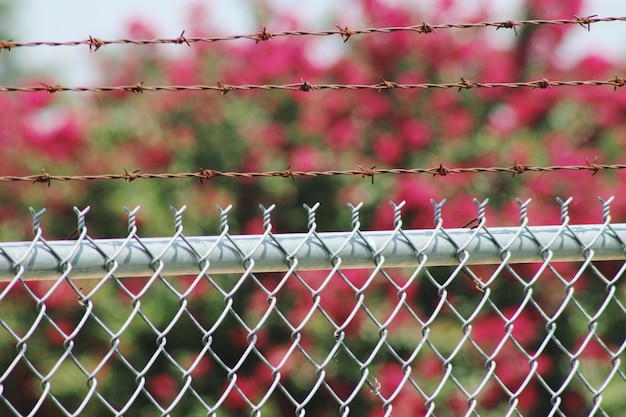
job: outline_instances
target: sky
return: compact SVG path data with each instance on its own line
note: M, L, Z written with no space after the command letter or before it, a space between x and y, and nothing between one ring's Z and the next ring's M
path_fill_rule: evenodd
M255 0L127 0L123 1L81 0L20 0L12 2L14 12L8 25L3 28L14 41L65 41L86 39L89 35L103 39L116 39L126 36L125 29L130 21L141 18L158 30L158 37L177 38L190 20L188 5L202 3L210 10L213 27L207 29L208 33L219 35L257 32L249 11ZM87 85L97 83L99 76L96 71L97 54L90 54L86 47L54 47L18 48L11 51L12 57L27 70L42 73L52 73L56 82L69 85ZM574 60L587 51L600 49L606 54L626 61L626 23L600 23L593 25L590 33L582 29L569 41L563 54L565 60ZM298 15L307 16L313 21L330 12L337 3L332 0L303 0L296 3L288 0L270 0L279 7L285 9L297 7ZM583 15L616 16L626 16L626 0L587 0ZM515 6L520 0L492 0L496 6L497 18L504 20L515 19ZM406 0L422 6L432 0ZM182 49L170 44L173 55ZM327 29L327 27L309 27L309 29ZM189 37L195 34L186 33Z

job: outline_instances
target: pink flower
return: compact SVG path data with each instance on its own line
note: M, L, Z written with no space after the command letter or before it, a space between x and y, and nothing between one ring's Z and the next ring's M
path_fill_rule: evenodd
M179 389L178 384L174 378L170 375L163 373L161 373L149 379L147 384L149 392L153 395L159 400L165 401L173 398L177 394Z
M395 166L401 161L405 151L399 139L394 137L392 134L383 134L373 143L373 149L376 159L385 164L391 166Z
M322 168L322 158L318 150L312 146L304 145L296 148L289 157L289 162L293 170L310 171L318 170Z
M37 151L48 156L55 161L64 162L72 159L77 156L85 140L85 135L83 130L78 124L75 119L68 114L59 114L51 121L45 119L33 121L33 124L29 128L30 132L27 138L29 145L34 147Z
M409 148L414 149L421 149L426 147L430 142L432 137L430 128L428 124L422 121L411 118L406 120L400 124L399 129L404 141Z

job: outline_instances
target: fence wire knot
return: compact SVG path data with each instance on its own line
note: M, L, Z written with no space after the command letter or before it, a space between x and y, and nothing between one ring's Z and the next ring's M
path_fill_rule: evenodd
M442 164L440 164L439 167L435 168L433 171L433 176L445 176L451 173L451 171L446 167Z
M370 177L371 177L371 183L374 184L374 177L376 173L375 170L376 166L372 166L372 167L367 169L360 165L357 167L359 167L361 174L361 178Z
M140 172L140 169L136 169L131 172L129 172L125 167L124 170L125 173L124 176L126 182L129 183L133 181L138 178L137 173Z
M42 173L36 176L34 180L33 179L32 184L39 183L46 183L49 188L51 184L51 175L48 173L43 169L42 168Z
M271 33L267 31L266 27L265 27L261 30L263 31L258 32L255 43L257 43L260 41L266 41L273 38L274 37Z
M291 165L288 165L287 169L283 171L280 171L279 174L282 177L287 178L285 177L289 177L293 180L291 181L295 181L295 178L292 170L291 169Z
M233 89L230 85L221 83L220 81L217 81L217 85L221 95L225 95L226 94Z
M178 38L176 38L175 43L178 44L183 44L183 43L187 44L188 47L191 47L190 43L188 41L184 36L185 30L183 30Z
M312 85L307 82L308 81L302 80L301 79L301 84L298 89L301 91L306 92L308 92L313 89Z
M12 46L14 46L14 43L13 45L12 40L8 40L4 41L0 41L0 52L4 49L8 49L6 50L10 51Z
M614 91L616 91L618 87L624 87L622 86L626 85L626 81L625 79L620 77L616 74L614 80L613 79L614 85Z
M52 85L44 83L40 83L46 90L49 94L64 90L62 89L64 88L60 85Z
M433 33L435 32L435 29L430 25L425 22L424 21L420 27L419 26L418 33L422 34Z
M532 87L534 88L539 87L537 88L544 89L551 88L551 83L545 78L544 78L541 80L536 82L536 87Z
M598 158L597 159L597 155L591 163L587 160L589 159L585 159L586 164L590 172L591 171L592 172L592 176L595 176L603 167L600 165L596 163Z
M344 43L348 41L348 40L354 33L354 32L350 30L347 26L343 28L341 26L337 25L335 26L338 28L340 36L342 37Z
M220 172L215 170L201 168L199 172L200 180L201 184L203 184L203 179L211 179L217 176L219 176Z
M89 46L90 52L94 52L98 50L101 47L105 45L105 42L100 39L96 38L95 38L90 35L89 38Z
M590 30L590 26L593 21L592 19L598 16L597 14L585 17L580 17L576 15L574 15L574 16L581 27L586 28L589 32Z
M470 89L476 87L478 87L478 84L475 82L470 80L466 80L466 79L462 77L460 82L458 91L460 92L463 89Z
M397 83L385 80L381 75L380 79L380 83L376 86L379 87L378 92L380 92L384 89L392 89L397 87L398 85Z
M135 86L128 87L128 91L133 92L131 93L142 94L144 90L143 84L145 83L142 81L134 85Z
M508 21L498 23L496 29L497 30L504 28L509 29L513 29L514 32L516 37L518 36L517 27L516 23L512 20L508 20Z
M517 163L519 162L515 161L514 160L514 164L512 168L513 172L513 173L512 177L516 176L515 175L524 173L526 169L526 166Z

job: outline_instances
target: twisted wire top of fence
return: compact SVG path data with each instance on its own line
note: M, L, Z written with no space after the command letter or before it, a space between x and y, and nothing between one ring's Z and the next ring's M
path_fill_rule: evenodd
M215 274L240 272L242 266L256 272L288 271L295 259L300 270L327 269L330 255L344 257L342 268L364 268L380 257L386 257L386 267L412 266L418 261L430 265L455 265L461 252L472 255L468 265L500 263L504 251L515 250L514 258L509 261L518 263L542 261L548 250L558 249L559 254L550 254L550 261L555 262L585 259L590 250L601 249L594 260L623 258L625 245L623 238L626 231L624 224L611 224L610 206L615 197L600 198L602 223L592 226L573 226L569 224L569 207L573 199L566 200L557 199L560 209L561 226L529 226L528 210L531 200L517 200L520 212L520 227L486 227L486 209L490 199L474 200L477 211L472 228L444 229L442 215L445 199L439 202L432 200L435 230L403 230L402 210L407 202L390 202L393 213L392 230L368 232L361 231L360 214L363 203L348 206L351 211L351 232L317 232L316 213L321 204L303 205L307 213L308 233L273 234L271 215L276 206L261 206L264 233L260 235L239 236L230 234L229 216L232 206L223 209L218 206L221 234L214 236L191 237L183 235L183 215L187 206L178 209L171 207L174 217L175 232L172 238L138 238L137 218L140 207L131 210L127 209L129 237L122 239L91 239L87 233L86 218L91 208L74 209L77 219L77 240L51 241L44 240L41 219L47 210L32 210L34 242L5 242L0 246L0 282L15 276L15 271L18 267L32 279L49 279L57 276L67 263L72 263L71 271L78 277L89 278L101 276L103 268L119 277L151 274L157 259L170 265L169 274L178 275L194 274L204 263Z
M14 42L10 40L0 41L0 51L5 50L9 51L13 48L43 46L72 46L87 45L91 51L96 51L104 45L119 44L141 45L160 44L174 44L191 46L192 43L212 43L222 41L230 41L244 39L252 40L256 42L265 41L278 37L295 36L340 36L344 42L348 41L352 36L370 34L381 34L397 32L411 32L419 34L425 34L432 33L439 29L461 29L495 27L497 31L502 28L513 29L517 36L517 28L525 26L552 25L579 25L589 30L592 23L626 21L626 17L604 17L600 18L595 15L584 17L574 16L574 19L536 20L514 20L470 23L457 23L429 24L425 23L407 26L379 27L359 29L351 29L337 25L337 29L318 31L292 30L275 32L270 32L264 27L261 31L250 34L204 37L185 37L185 31L175 38L141 39L128 39L104 40L90 36L88 39L62 42L45 41L29 42Z

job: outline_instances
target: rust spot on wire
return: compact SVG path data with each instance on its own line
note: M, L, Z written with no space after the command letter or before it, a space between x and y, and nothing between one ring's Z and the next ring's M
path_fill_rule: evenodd
M476 87L478 87L478 84L476 82L462 78L461 77L461 82L459 83L459 87L458 91L460 92L463 89L470 89Z
M188 41L184 36L185 30L183 30L181 34L175 41L176 44L183 44L183 43L187 44L188 47L191 47L190 43Z
M217 85L221 95L225 95L226 94L233 89L230 85L221 83L222 82L217 81Z
M129 183L135 180L139 176L135 175L141 170L137 169L131 172L128 172L126 168L124 168L124 173L125 171L124 177L126 182Z
M43 169L42 168L42 173L35 177L35 178L32 182L32 184L39 183L46 183L49 188L51 184L51 175L48 173Z
M433 176L445 176L451 173L449 169L442 164L440 164L438 168L434 169L434 171Z
M430 25L425 22L422 23L422 24L417 30L418 33L423 34L434 33L435 31L434 27Z
M349 39L354 33L354 32L350 30L347 26L343 28L338 25L335 26L339 29L339 33L345 44Z
M398 85L397 83L385 80L383 77L380 77L380 83L376 86L379 86L378 92L380 92L384 89L392 89L397 87Z
M59 85L51 85L43 83L40 83L46 90L49 94L52 94L56 92L64 90L63 89L63 87Z
M514 166L512 167L513 173L512 177L514 177L516 175L521 174L525 172L526 168L524 165L518 164L518 162L516 161L514 161Z
M256 39L256 43L258 43L260 41L266 41L273 38L274 36L266 30L266 27L264 27L263 30L258 33Z
M580 17L576 15L574 15L574 16L579 24L581 26L589 31L590 31L590 24L594 22L593 18L595 18L599 15L595 14L597 15L593 15L585 17Z
M595 176L603 167L596 163L598 158L597 159L597 155L594 159L595 160L591 163L586 159L585 159L588 169L592 172L592 176Z
M498 30L502 28L511 29L513 29L514 33L515 33L516 38L518 35L516 24L514 21L510 20L507 21L503 22L502 22L497 25L496 30Z
M375 170L376 166L372 166L372 167L368 169L364 168L360 165L358 167L360 170L360 174L362 179L366 177L371 177L371 183L374 184L374 176L376 175L376 171Z
M5 41L0 41L0 52L4 49L5 49L9 51L12 49L10 48L14 46L14 45L12 42L12 40L7 40Z
M93 38L92 36L89 36L89 46L90 52L92 51L94 52L104 45L105 45L105 42L97 38Z

